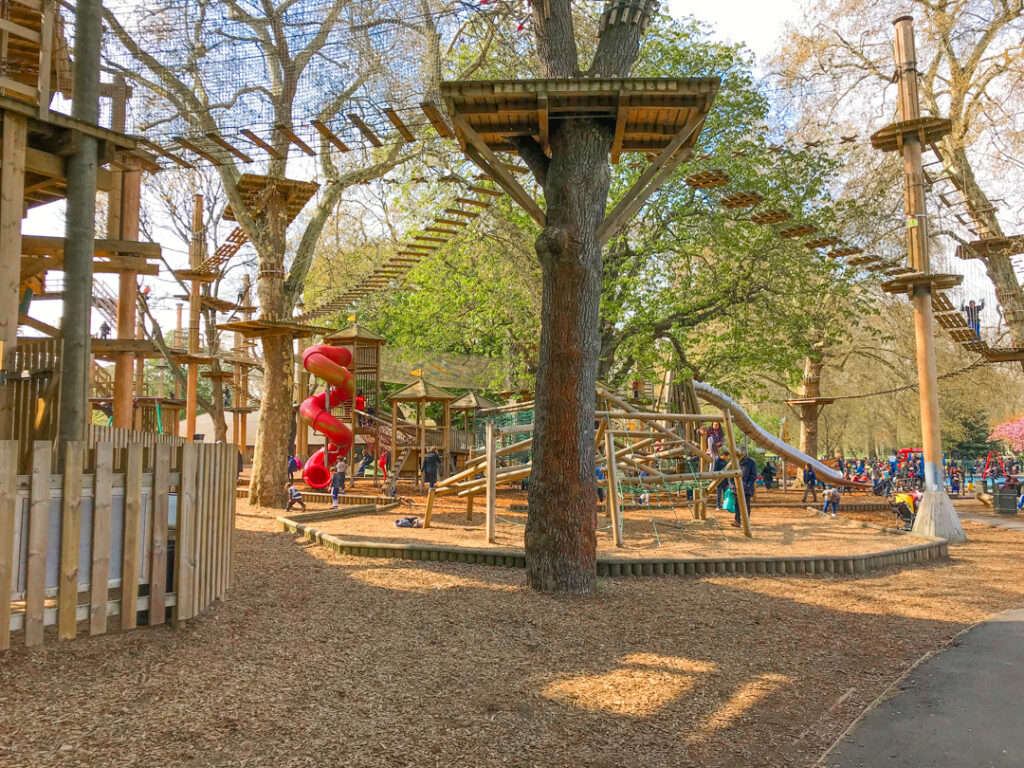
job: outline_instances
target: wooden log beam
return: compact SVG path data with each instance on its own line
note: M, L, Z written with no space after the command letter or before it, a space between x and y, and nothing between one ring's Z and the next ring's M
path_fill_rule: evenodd
M372 129L364 122L360 116L354 113L347 113L346 116L356 127L360 132L374 147L379 148L384 146L384 144Z
M340 137L324 123L319 120L313 120L311 123L316 130L334 146L341 152L349 152L350 148L342 141Z
M252 131L248 129L241 129L241 134L268 153L272 157L276 159L285 159L286 155L278 150Z
M383 110L385 114L406 142L411 142L415 141L415 136L394 109L387 108Z
M224 139L218 134L214 132L205 133L206 138L213 142L227 151L246 164L254 162L251 157L235 147Z

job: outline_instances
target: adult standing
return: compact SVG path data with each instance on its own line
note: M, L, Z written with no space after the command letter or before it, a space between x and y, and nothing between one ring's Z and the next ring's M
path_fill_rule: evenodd
M816 474L810 464L807 463L803 472L804 491L802 501L806 503L808 491L812 494L813 501L817 503L817 479Z
M748 455L746 449L742 447L737 448L737 452L740 457L739 463L739 467L741 474L740 478L742 491L745 497L747 510L749 516L751 509L751 505L755 490L757 475L757 469L756 464L752 458ZM738 506L735 514L735 518L732 524L735 527L741 527L741 516Z
M431 447L423 458L421 469L423 474L424 482L429 488L433 488L438 478L438 471L441 465L442 461L441 457L435 448Z

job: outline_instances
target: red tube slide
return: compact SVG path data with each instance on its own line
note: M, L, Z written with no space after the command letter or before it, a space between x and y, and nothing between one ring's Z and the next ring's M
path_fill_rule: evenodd
M315 345L305 350L302 359L304 368L329 384L327 391L308 397L299 407L300 418L303 422L328 439L326 450L322 448L313 454L304 465L302 477L309 486L319 489L326 488L330 483L334 464L351 450L354 437L351 429L330 413L329 407L335 407L352 400L354 389L354 378L346 368L351 362L351 352L345 348L326 345Z

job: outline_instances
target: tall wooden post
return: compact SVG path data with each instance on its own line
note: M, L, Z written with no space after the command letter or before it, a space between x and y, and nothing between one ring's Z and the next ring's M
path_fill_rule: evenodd
M27 128L27 118L5 111L3 119L2 154L0 161L0 293L0 355L3 371L9 375L12 371L17 342L19 292L22 236L21 229L24 210L24 189ZM13 386L0 386L0 440L13 439L14 420Z
M744 536L752 537L749 520L749 510L747 505L741 477L734 477L734 486L737 504L741 519L741 524ZM739 465L732 419L730 410L725 412L726 420L725 431L730 453L730 465L733 470L738 472L740 469Z
M913 284L912 302L916 340L925 488L914 526L914 533L937 536L954 543L966 542L966 536L951 502L945 492L943 484L940 421L934 341L934 321L931 301L932 283L925 280ZM926 212L921 137L916 130L906 130L902 136L902 152L904 163L905 203L909 264L914 270L927 276L931 273L928 249L928 220ZM912 16L901 16L894 21L895 29L899 116L901 123L918 120L920 116L917 64Z
M444 463L441 473L441 479L446 478L450 473L451 439L451 414L450 401L444 401L443 436L443 457Z
M415 470L416 474L416 486L421 488L422 482L422 475L419 469L421 465L426 452L426 436L425 413L426 401L420 401L418 405L418 417L417 421L419 433L419 453L417 459Z
M390 473L394 473L398 470L395 465L396 459L396 453L398 449L398 425L397 427L399 405L397 401L391 401L391 427L392 427L388 466ZM397 488L397 476L395 476L393 485ZM374 457L374 468L379 457ZM376 488L376 479L374 485Z
M131 165L120 172L113 174L112 188L108 195L107 236L115 240L137 240L139 235L141 183L141 171ZM115 357L113 396L113 426L123 428L138 426L133 423L133 394L143 395L138 389L138 374L133 370L135 361L132 352L119 352ZM136 307L138 287L136 272L120 272L119 279L116 325L117 338L123 340L137 338ZM126 113L129 90L123 78L119 76L112 100L112 129L122 132L126 129Z
M189 357L186 397L186 439L192 441L195 433L199 366L195 359L199 352L199 334L201 307L200 284L198 280L193 279L191 283L189 302L188 348ZM195 271L200 267L202 260L203 242L203 195L196 194L193 198L192 239L190 250L190 268Z
M607 464L606 472L607 490L607 508L610 515L613 534L614 545L618 548L623 547L621 501L619 496L616 452L612 427L609 421L604 434Z
M95 203L98 163L98 139L76 132L73 153L67 161L67 187L64 262L65 284L63 295L61 383L62 388L59 421L59 440L64 443L84 440L89 415L88 386L91 363L91 321L95 219ZM100 47L102 38L101 0L79 0L75 7L75 54L73 70L73 94L72 117L88 123L98 124L99 114Z
M350 426L353 436L353 448L350 450L346 459L348 463L348 476L354 482L355 478L354 449L356 437L359 433L359 417L356 412L356 398L360 387L358 374L359 368L359 348L357 339L353 339L351 351L351 372L353 383L350 412Z
M309 395L309 375L301 363L302 354L309 346L307 337L297 339L298 353L298 360L295 365L296 375L296 403L300 406ZM307 426L298 415L296 410L296 455L304 459L309 455L308 434Z
M485 522L487 543L496 543L496 486L497 466L496 445L496 426L493 420L487 420L485 427L486 478L485 509Z

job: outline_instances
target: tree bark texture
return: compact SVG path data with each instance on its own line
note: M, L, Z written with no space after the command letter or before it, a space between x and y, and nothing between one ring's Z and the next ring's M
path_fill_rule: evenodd
M597 502L594 453L595 392L600 341L598 326L602 272L601 251L594 236L604 217L610 179L608 156L612 139L611 127L589 120L567 122L551 139L551 162L546 173L547 224L536 241L536 251L542 268L543 298L533 449L533 470L529 486L529 514L525 537L528 584L539 590L553 592L590 592L596 581L596 518Z
M800 450L813 458L818 458L818 420L820 409L817 403L800 405L801 410L800 419L801 423L800 442ZM805 360L804 375L801 383L800 398L820 398L820 389L821 373L824 363L807 356Z

